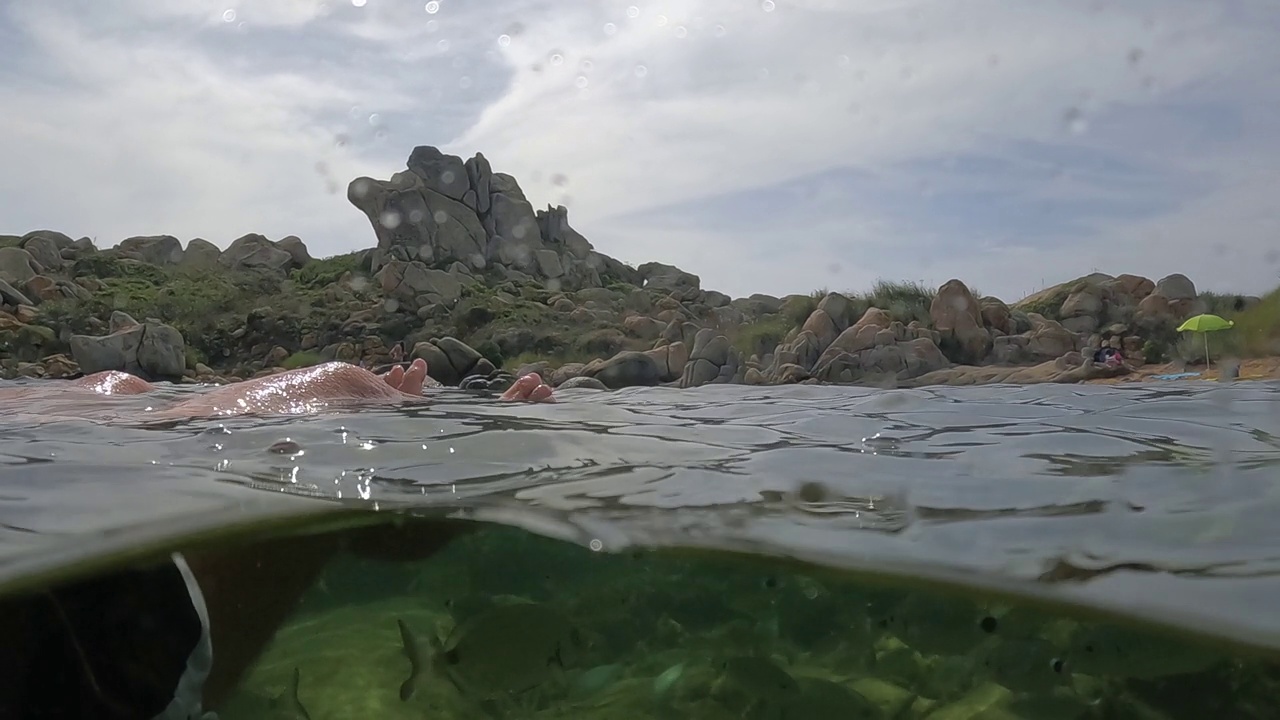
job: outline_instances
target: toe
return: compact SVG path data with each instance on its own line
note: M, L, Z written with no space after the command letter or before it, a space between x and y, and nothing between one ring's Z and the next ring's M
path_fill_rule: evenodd
M529 393L528 400L536 402L555 402L553 395L553 389L548 385L544 384L540 384Z
M543 384L541 377L536 373L530 373L519 378L500 398L504 400L527 400L532 392L539 386Z
M403 379L399 387L401 391L411 395L421 395L427 376L427 365L424 359L419 358L413 360L403 375Z
M397 365L384 375L382 377L387 384L394 388L399 389L404 381L405 372L402 366Z

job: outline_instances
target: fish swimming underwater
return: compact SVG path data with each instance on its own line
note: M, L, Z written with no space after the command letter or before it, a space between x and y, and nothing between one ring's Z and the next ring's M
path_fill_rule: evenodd
M469 618L454 628L443 642L429 635L424 643L402 620L397 620L406 657L410 665L410 674L400 687L400 698L405 701L412 698L422 677L429 673L447 678L461 694L477 700L527 691L559 676L564 669L574 665L584 645L582 637L566 616L544 604L522 602L492 607Z
M272 717L284 720L311 720L309 713L301 703L298 696L298 690L300 682L300 669L295 667L288 684L282 693L271 701Z
M711 696L729 711L740 716L753 718L770 716L778 717L782 706L799 695L799 687L795 679L785 670L768 658L756 656L737 656L722 660L716 666L721 676L711 687Z

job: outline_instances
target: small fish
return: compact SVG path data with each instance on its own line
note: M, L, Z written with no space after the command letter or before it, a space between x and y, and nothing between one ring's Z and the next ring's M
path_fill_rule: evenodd
M1013 640L994 643L975 652L969 657L979 675L984 675L1012 691L1019 692L1048 694L1056 687L1069 683L1072 669L1060 655L1057 648L1047 640Z
M402 701L408 701L416 693L416 682L423 672L425 668L423 661L430 654L424 654L416 637L408 627L403 620L397 619L398 628L401 636L403 652L410 665L410 673L400 686L399 696Z
M1099 624L1081 627L1071 635L1063 654L1073 670L1086 675L1149 679L1201 671L1222 662L1223 658L1219 653L1190 642L1163 635L1115 625Z
M654 679L653 686L654 696L658 698L664 698L683 676L685 671L685 663L681 662L668 668Z
M958 598L944 598L921 594L911 594L895 605L882 611L873 620L877 626L924 655L967 655L990 635L983 630L985 615L974 603Z
M794 700L799 694L799 686L791 675L768 658L755 656L730 657L718 664L722 676L712 687L712 696L732 712L747 717L775 717L782 713L786 703Z
M817 678L799 678L799 692L785 699L783 703L781 715L786 718L838 718L842 720L882 720L885 716L883 709L855 690L833 681Z
M575 677L570 687L569 694L571 699L579 699L589 697L601 691L608 686L616 682L623 674L625 667L617 663L597 666L587 670Z
M290 720L311 720L309 713L301 703L298 696L298 690L300 682L300 669L295 667L289 682L284 691L270 702L274 711L273 716Z
M750 696L767 700L776 700L791 696L798 692L798 685L794 678L771 660L763 657L749 656L731 657L720 664L724 681L731 683Z
M428 635L424 645L403 621L398 620L405 655L410 664L410 674L401 686L400 697L406 701L413 696L417 683L424 673L437 674L450 681L460 693L478 700L529 690L561 675L564 669L573 665L584 644L581 635L565 615L543 604L524 602L497 606L474 615L455 627L444 641Z

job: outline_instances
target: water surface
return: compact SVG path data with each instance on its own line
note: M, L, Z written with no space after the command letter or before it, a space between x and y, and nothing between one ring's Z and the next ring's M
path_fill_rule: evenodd
M811 386L565 391L557 405L508 404L453 391L426 408L372 410L301 418L241 419L146 428L73 421L34 426L0 418L0 578L12 584L48 582L47 573L195 533L352 506L439 514L497 523L562 541L573 557L631 558L639 549L720 550L773 559L744 569L743 603L766 575L797 589L812 581L827 589L800 593L811 600L854 580L909 580L892 594L928 581L976 590L965 618L998 613L990 603L1032 598L1035 611L1060 612L1066 602L1088 609L1078 617L1126 625L1153 621L1265 651L1280 650L1280 562L1280 384L1181 383L1125 387L1057 385L899 390ZM857 598L858 618L930 658L932 679L940 658L973 656L928 646L946 632L887 628L871 609L931 595L882 595L860 583L836 596ZM475 576L511 568L514 541L482 537L449 549ZM581 585L595 572L676 577L683 561L680 553L647 569L582 570L555 588L502 587L504 594L586 597ZM418 591L410 580L452 566L447 556L409 571L365 603L392 602ZM394 622L381 622L387 664L398 663ZM973 677L951 694L965 698L986 686ZM277 658L262 665L274 683L288 663ZM665 668L634 669L626 677L656 678ZM555 552L539 550L525 564L547 564ZM905 692L946 692L898 680ZM444 613L447 592L425 602ZM353 606L311 599L337 613ZM155 399L119 398L142 409ZM841 579L811 581L835 570Z

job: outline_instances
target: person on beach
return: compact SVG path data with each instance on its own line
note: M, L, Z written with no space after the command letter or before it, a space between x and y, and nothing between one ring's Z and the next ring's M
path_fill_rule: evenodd
M413 521L400 525L379 525L323 535L276 537L227 547L172 554L168 561L75 581L53 588L0 600L0 718L94 718L102 720L199 720L212 717L331 559L342 551L370 558L405 560L427 558L462 531L455 526ZM209 389L148 411L112 412L112 397L148 394L158 388L135 376L112 370L70 381L0 389L0 412L34 420L83 419L129 423L210 419L235 416L313 413L327 410L427 402L422 390L434 385L423 359L379 375L352 364L333 362ZM505 401L554 402L553 390L535 373L520 377L501 397Z

